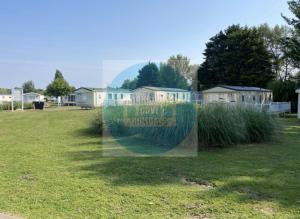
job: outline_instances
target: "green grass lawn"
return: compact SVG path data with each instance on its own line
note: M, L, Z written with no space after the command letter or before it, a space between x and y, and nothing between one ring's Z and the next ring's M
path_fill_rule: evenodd
M182 158L162 157L112 158L102 157L103 147L100 137L88 133L89 121L94 111L90 110L72 110L70 111L18 112L14 113L0 112L0 213L8 213L26 218L162 218L272 218L299 218L300 212L300 124L294 119L282 119L283 132L275 142L266 144L244 145L223 149L200 151L198 157Z

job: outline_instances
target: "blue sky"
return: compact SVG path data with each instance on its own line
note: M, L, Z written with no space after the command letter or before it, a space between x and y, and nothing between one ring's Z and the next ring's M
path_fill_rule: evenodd
M104 70L102 66L103 61L110 60L165 60L170 56L180 53L189 57L193 63L201 63L203 59L202 53L209 38L221 30L232 24L239 24L252 26L267 23L272 26L276 24L285 24L280 14L290 15L287 5L286 0L191 0L181 1L169 0L86 0L29 0L25 1L19 0L0 0L0 86L9 88L20 85L26 80L34 80L36 87L44 88L52 79L56 69L60 69L71 84L77 87L82 86L99 87L109 82L114 77L112 73Z

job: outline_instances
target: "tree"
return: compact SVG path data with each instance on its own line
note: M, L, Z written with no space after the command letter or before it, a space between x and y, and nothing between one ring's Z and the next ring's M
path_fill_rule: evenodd
M124 81L121 87L123 89L128 89L132 90L136 88L137 80L137 78L136 78L132 80L130 80L128 79Z
M56 97L63 96L70 94L72 92L72 88L69 84L64 78L62 74L59 70L56 70L55 76L53 81L48 85L46 89L46 93L47 95Z
M0 88L0 94L5 95L11 94L11 90L9 89L4 88Z
M291 102L291 108L292 112L296 112L297 110L297 102L298 96L295 92L295 90L297 87L297 82L296 82L292 80L288 80L284 81L280 80L276 80L269 83L268 88L272 90L273 92L273 101L278 102Z
M291 0L293 1L288 1L288 5L290 10L294 15L294 18L289 18L285 16L282 15L282 16L290 26L294 27L293 28L292 36L288 37L287 37L286 41L287 49L287 55L292 59L294 66L298 67L299 69L300 65L300 2L295 0Z
M300 72L297 73L290 79L296 83L296 87L297 89L300 88Z
M258 27L258 30L264 40L268 50L271 56L272 68L273 72L276 74L276 78L280 80L286 80L293 74L294 68L292 65L292 61L288 54L289 49L288 51L287 43L286 39L290 36L292 32L290 28L286 26L282 26L276 25L276 26L272 28L267 25L268 24L263 24Z
M206 45L205 53L204 51L205 60L201 65L198 71L198 89L207 88L221 84L251 86L266 87L268 82L275 78L275 74L272 72L271 57L259 32L256 28L241 27L238 25L233 25L228 27L225 31L222 31L210 39L210 40Z
M161 87L176 88L187 89L188 87L188 83L185 77L174 69L174 68L166 64L161 63L163 64L160 65L159 76L159 81L158 79L159 84Z
M191 65L190 63L190 59L187 57L180 54L178 54L178 55L170 57L167 62L167 65L171 67L177 72L184 76L190 83L194 77L195 78L194 74L195 75L199 66L197 65Z
M148 64L144 66L140 71L139 69L139 75L138 73L136 85L137 88L143 86L157 86L158 84L158 74L159 70L156 64L154 63L149 62Z
M57 69L55 73L54 79L64 79L63 75L60 70Z
M121 87L121 88L126 89L135 89L142 86L148 86L169 87L187 89L189 88L189 85L187 81L183 75L178 72L172 67L166 64L167 63L162 63L160 64L160 68L158 68L156 64L152 63L150 63L146 65L139 71L139 75L135 79L131 80L128 79L124 81Z
M25 93L34 92L36 91L34 83L31 79L30 81L28 81L24 83L23 84L22 86L24 94Z

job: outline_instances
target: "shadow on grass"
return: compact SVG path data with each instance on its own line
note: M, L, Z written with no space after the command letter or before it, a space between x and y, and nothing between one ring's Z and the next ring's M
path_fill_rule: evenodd
M93 127L89 127L87 128L79 129L74 132L73 135L75 137L79 136L83 137L87 137L100 138L102 134L102 132L100 130L96 129Z
M300 131L299 124L295 122L289 122L285 129L283 139L290 139L285 143L279 143L247 145L219 150L204 150L199 152L198 157L187 157L183 158L173 157L121 157L111 158L102 156L104 148L101 142L94 151L83 150L72 152L71 157L75 162L80 161L89 161L86 165L82 165L75 171L80 171L84 177L98 178L107 180L112 184L117 186L130 185L145 186L173 185L192 186L181 183L183 178L188 178L196 181L203 180L217 184L213 189L199 189L194 195L198 197L208 196L208 198L220 198L229 196L238 202L250 203L254 201L267 201L276 202L288 208L299 208L300 186L300 163L299 159L300 153ZM85 130L79 132L84 136L96 136Z

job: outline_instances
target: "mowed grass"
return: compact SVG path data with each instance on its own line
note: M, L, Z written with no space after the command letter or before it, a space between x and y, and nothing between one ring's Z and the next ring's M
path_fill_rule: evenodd
M197 157L185 158L159 157L111 158L102 156L103 150L101 138L89 132L89 121L95 112L91 110L72 110L70 111L18 112L14 113L0 112L0 213L8 213L26 218L205 218L297 218L300 214L300 123L295 119L280 119L283 126L283 133L279 135L277 141L266 144L241 145L223 149L214 149L200 151Z

